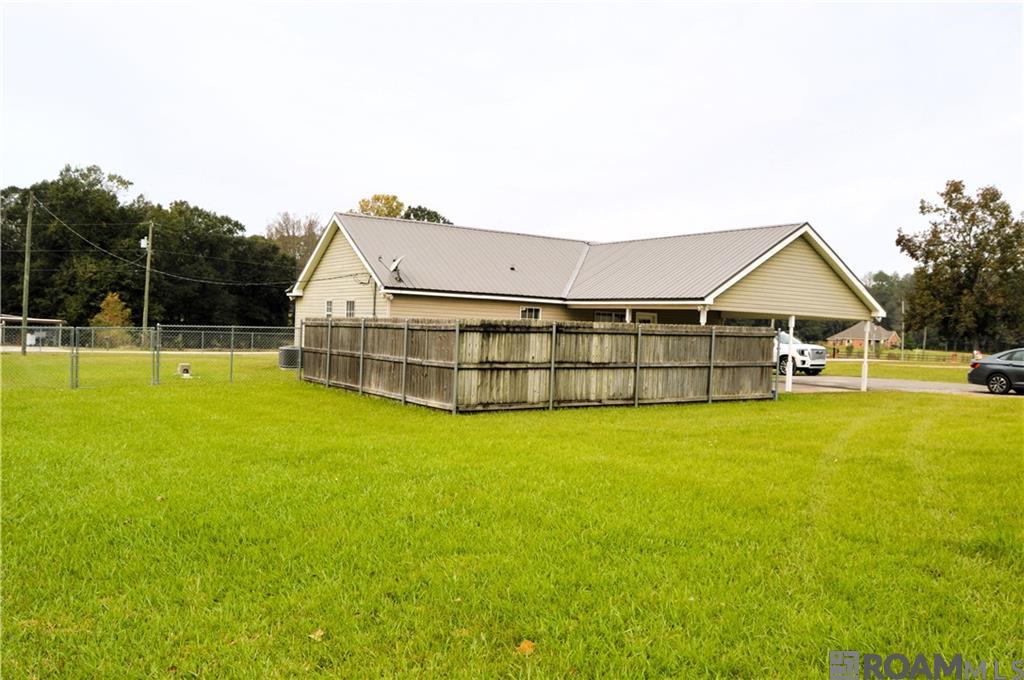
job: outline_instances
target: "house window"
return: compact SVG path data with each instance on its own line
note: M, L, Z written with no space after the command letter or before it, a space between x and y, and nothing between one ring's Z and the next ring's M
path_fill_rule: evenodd
M530 319L539 320L541 317L541 309L538 307L521 307L520 314L521 314L520 319Z
M594 321L599 323L616 322L625 322L625 312L607 311L595 311L594 316Z
M347 300L346 302L345 317L355 317L355 300Z
M325 316L329 317L332 316L333 306L333 300L325 300Z

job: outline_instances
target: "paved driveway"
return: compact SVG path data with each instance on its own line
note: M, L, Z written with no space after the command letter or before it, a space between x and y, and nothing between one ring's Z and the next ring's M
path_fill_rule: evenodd
M869 378L869 391L890 391L985 395L992 396L984 386L973 385L966 382L955 383L894 379ZM793 393L833 392L860 391L860 378L843 376L808 376L798 375L793 378ZM783 389L782 380L779 389Z

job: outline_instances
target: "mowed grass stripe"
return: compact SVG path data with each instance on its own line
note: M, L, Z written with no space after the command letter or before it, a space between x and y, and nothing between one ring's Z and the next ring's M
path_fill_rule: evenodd
M208 676L397 675L822 675L829 647L1007 656L1020 649L1022 460L1024 400L901 394L806 395L756 403L505 413L458 417L293 381L283 376L259 385L181 384L72 391L14 390L3 393L4 663L6 673L72 676L165 674L168 669ZM529 658L513 652L524 637L538 644Z

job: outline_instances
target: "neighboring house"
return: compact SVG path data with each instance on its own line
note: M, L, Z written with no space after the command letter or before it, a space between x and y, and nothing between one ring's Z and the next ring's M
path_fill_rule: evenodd
M294 299L296 324L311 317L472 318L703 323L738 317L773 319L802 318L868 320L886 314L856 277L808 223L791 224L606 243L600 243L336 212L288 295Z
M863 348L866 334L865 322L860 322L844 330L829 337L826 341L833 346L851 346L855 348ZM873 324L870 333L870 341L873 346L879 346L887 348L895 347L900 345L900 337L897 332L887 329L879 325Z

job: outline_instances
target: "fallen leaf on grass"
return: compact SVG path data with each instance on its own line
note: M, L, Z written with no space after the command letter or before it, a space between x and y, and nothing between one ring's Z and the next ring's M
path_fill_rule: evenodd
M318 642L322 640L326 632L322 629L318 628L309 634L309 638L313 640Z
M160 495L156 497L156 501L161 502L167 499L164 497L166 496Z
M457 637L469 637L471 634L468 628L460 628L453 631L453 634Z
M522 655L526 656L531 655L535 651L536 645L535 643L528 639L524 639L516 648L516 652Z

